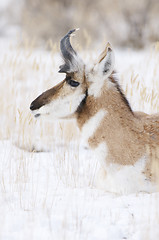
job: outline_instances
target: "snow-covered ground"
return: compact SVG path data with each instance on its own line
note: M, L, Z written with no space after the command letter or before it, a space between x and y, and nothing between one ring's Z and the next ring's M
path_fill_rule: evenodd
M159 240L159 193L139 193L128 195L118 195L94 188L94 180L98 171L99 164L89 150L84 146L74 122L46 122L41 120L37 121L31 115L29 108L31 101L43 91L51 87L62 79L63 75L57 73L60 62L60 58L54 47L50 52L33 50L29 41L21 43L15 41L8 43L1 39L0 44L1 53L0 58L0 133L0 240L19 240L23 239L40 240L65 240L116 240L120 239L141 240ZM143 52L135 52L131 50L116 50L116 68L119 73L120 82L134 110L144 111L148 113L154 113L159 111L159 67L159 49L158 44ZM84 59L95 58L96 52L91 53L82 53Z

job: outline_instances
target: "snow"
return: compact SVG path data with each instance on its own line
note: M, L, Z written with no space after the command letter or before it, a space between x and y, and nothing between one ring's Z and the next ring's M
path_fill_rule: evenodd
M73 240L116 240L120 239L139 240L159 239L159 193L142 193L118 195L95 188L94 181L100 165L89 149L84 146L77 128L73 122L54 122L36 121L30 113L29 108L30 103L37 95L62 79L63 75L57 73L60 60L59 55L55 52L51 53L18 47L18 43L4 43L1 39L0 46L1 51L0 62L0 71L1 77L0 86L1 92L0 99L1 103L0 110L1 119L0 126L0 240L23 240L27 239L36 240L50 240L55 239L62 240L66 239ZM150 49L140 52L116 49L116 67L119 71L120 81L129 99L134 110L143 110L150 113L157 112L159 107L158 100L158 68L159 52ZM89 53L81 54L87 59Z
M146 239L156 239L159 234L157 216L159 216L158 200L159 194L157 193L150 194L142 193L124 196L118 196L114 194L101 191L88 186L88 185L80 187L79 181L82 176L78 176L77 187L72 186L74 178L70 184L66 176L60 176L62 166L58 163L54 153L27 153L15 147L8 141L1 141L0 150L1 148L1 193L0 204L1 239L94 239ZM64 151L61 147L60 151ZM90 174L86 177L90 178Z

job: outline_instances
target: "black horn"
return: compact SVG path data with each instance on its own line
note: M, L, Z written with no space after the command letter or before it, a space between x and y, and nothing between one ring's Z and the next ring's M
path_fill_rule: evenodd
M73 33L79 29L72 29L74 30L70 30L61 40L60 43L60 47L62 55L64 60L64 64L60 66L60 68L59 72L63 72L65 73L73 71L77 71L78 63L78 57L76 52L72 47L70 42L70 38Z

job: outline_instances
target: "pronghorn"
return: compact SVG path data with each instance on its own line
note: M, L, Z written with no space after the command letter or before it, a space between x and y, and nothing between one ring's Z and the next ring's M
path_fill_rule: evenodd
M65 79L57 85L50 89L44 92L31 103L30 108L36 118L43 116L50 116L55 119L61 119L76 118L77 123L90 148L94 150L101 163L103 169L103 173L102 187L109 191L118 192L132 192L143 191L150 192L155 190L156 184L156 175L153 169L153 160L157 154L157 146L159 142L159 117L156 115L148 115L144 113L133 112L131 107L122 90L115 76L114 65L114 53L110 44L108 43L96 62L91 65L87 66L72 47L70 41L70 37L77 30L74 29L64 36L59 44L64 62L60 67L59 73L66 73Z

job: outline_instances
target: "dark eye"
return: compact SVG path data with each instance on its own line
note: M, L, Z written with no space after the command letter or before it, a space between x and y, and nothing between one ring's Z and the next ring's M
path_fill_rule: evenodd
M69 79L67 79L67 82L70 86L75 87L79 86L80 83L76 81Z

